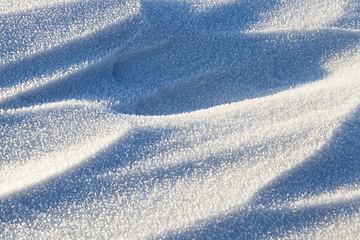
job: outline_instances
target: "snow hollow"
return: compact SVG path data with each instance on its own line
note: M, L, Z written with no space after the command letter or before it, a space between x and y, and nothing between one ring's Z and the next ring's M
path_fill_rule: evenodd
M0 239L360 239L360 3L355 0L66 0L0 0Z

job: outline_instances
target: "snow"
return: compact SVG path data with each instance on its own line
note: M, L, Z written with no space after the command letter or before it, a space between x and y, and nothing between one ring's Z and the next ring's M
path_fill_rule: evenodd
M360 207L360 112L360 2L353 0L346 1L228 0L80 0L14 1L0 0L0 160L0 239L358 239Z

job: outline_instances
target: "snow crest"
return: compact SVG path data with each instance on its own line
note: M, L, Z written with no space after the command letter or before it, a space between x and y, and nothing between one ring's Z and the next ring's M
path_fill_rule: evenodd
M85 0L10 1L4 0L0 2L0 158L0 238L5 239L261 239L355 239L359 236L360 124L360 5L356 0L344 1L317 0L313 1L262 0L255 1L169 0Z

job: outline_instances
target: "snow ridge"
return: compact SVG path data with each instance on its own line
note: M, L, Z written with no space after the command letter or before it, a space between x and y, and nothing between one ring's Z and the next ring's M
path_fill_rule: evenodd
M357 238L359 234L360 124L360 32L359 3L355 1L303 1L271 0L248 1L148 0L96 0L4 1L0 1L0 27L2 31L0 52L0 238L9 239L308 239Z

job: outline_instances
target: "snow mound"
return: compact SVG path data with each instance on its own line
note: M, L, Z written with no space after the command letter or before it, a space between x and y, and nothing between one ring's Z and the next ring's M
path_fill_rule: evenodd
M360 5L358 1L216 0L82 0L12 1L2 0L0 4L0 159L0 238L5 239L339 239L357 239L359 234L360 174Z

